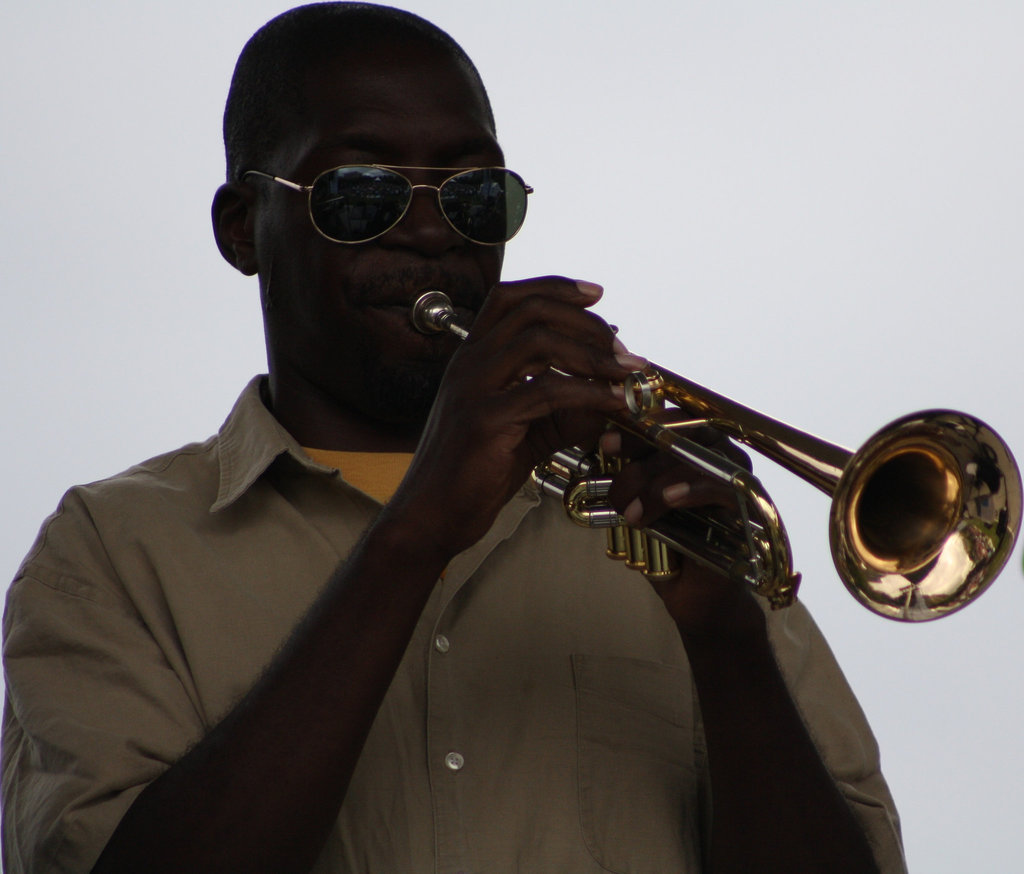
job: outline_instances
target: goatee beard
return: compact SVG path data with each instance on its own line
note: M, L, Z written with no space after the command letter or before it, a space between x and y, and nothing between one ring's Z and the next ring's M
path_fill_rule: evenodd
M426 422L439 388L446 365L441 361L417 362L416 366L373 367L367 375L367 391L373 409L366 411L379 421L394 425L421 429Z

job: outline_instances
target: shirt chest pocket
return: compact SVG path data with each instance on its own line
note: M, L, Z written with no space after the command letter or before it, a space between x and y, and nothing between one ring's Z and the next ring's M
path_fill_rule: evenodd
M667 871L699 871L701 855L701 774L704 756L695 743L692 679L685 669L635 659L582 655L572 656L576 694L579 803L583 837L592 856L604 868L617 874L663 874Z

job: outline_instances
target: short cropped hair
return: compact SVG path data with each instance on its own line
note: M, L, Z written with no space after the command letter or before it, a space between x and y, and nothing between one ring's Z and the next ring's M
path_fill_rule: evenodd
M228 181L238 181L243 171L261 168L288 129L304 111L303 81L306 72L317 65L346 51L385 41L418 41L439 49L459 65L479 89L492 129L494 125L493 113L481 77L467 54L449 34L417 15L391 7L351 2L326 2L297 7L272 19L252 36L243 49L236 64L224 112L223 127Z

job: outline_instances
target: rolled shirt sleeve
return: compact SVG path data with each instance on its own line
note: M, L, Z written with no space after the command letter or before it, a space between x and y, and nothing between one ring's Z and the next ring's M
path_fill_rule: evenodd
M4 618L6 693L3 737L4 853L8 874L23 872L88 872L116 826L139 792L204 735L204 721L161 646L120 588L100 546L89 542L90 528L67 523L67 514L84 517L74 496L69 496L60 516L48 526L49 548L44 564L30 564L10 587ZM69 550L75 556L72 575L58 565Z

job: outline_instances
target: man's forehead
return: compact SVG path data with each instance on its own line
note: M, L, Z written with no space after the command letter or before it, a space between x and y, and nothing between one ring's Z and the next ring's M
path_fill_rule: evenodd
M405 53L394 51L351 53L311 66L305 81L300 122L292 131L291 146L301 139L299 161L317 163L323 160L378 160L389 163L418 162L425 160L451 160L478 155L493 160L500 155L486 98L476 80L459 63L441 53ZM423 157L413 162L410 153L421 149Z
M422 112L443 110L455 114L461 113L487 119L489 127L493 128L488 100L480 82L467 65L441 47L420 41L398 41L390 40L341 50L310 65L305 76L305 96L307 101L317 102L329 110L334 105L369 114L403 104L416 103Z

